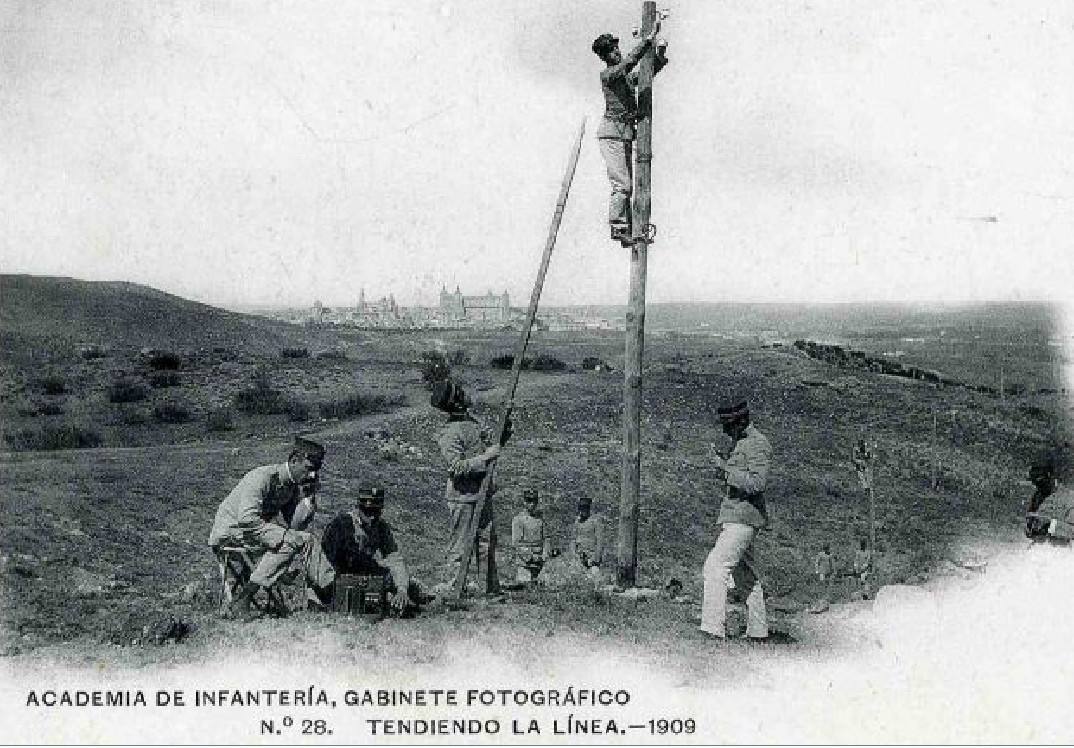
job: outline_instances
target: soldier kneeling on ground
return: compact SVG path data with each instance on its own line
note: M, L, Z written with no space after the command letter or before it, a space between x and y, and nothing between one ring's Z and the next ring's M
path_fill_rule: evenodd
M1047 460L1030 467L1029 478L1036 488L1036 492L1030 500L1026 521L1026 536L1039 543L1070 547L1074 538L1074 490L1061 484L1058 478L1054 461Z
M420 588L410 576L407 566L395 540L391 526L382 517L386 495L382 488L362 488L358 494L357 511L343 512L335 516L326 528L322 540L322 547L325 555L338 573L368 576L384 576L390 596L391 609L398 614L412 613L422 600Z
M520 584L536 584L546 561L553 557L550 541L545 534L545 525L539 507L539 495L536 489L528 488L523 491L523 509L512 519L512 543L515 549L516 561L516 582Z
M600 514L592 511L593 503L589 497L581 497L577 505L577 515L571 540L571 555L573 560L588 578L596 584L602 584L604 580L601 567L604 553L604 519Z

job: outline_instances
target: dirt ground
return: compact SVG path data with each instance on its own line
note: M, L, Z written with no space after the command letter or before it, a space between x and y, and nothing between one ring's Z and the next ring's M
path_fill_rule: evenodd
M388 490L387 512L416 576L427 586L441 578L440 556L447 534L442 496L443 468L433 438L443 418L430 408L414 363L425 348L464 349L472 363L454 367L477 394L476 414L492 421L508 375L484 363L510 349L511 335L392 336L362 343L366 359L353 358L332 376L403 394L406 404L393 412L337 421L285 422L177 443L48 452L4 453L0 540L4 602L0 623L0 661L15 685L48 668L92 679L91 673L111 672L122 680L146 672L175 678L220 671L221 662L241 662L237 673L259 672L278 661L289 676L339 679L341 670L374 679L504 679L543 682L578 674L635 684L638 695L666 685L681 689L685 713L704 704L698 695L742 684L787 696L787 682L816 685L809 663L821 661L841 698L858 699L849 665L866 650L870 662L889 655L871 603L854 601L886 584L945 590L981 583L983 561L993 569L1021 563L1021 502L1030 494L1023 467L1053 437L1056 425L1009 401L871 374L842 372L787 348L762 347L753 339L661 339L648 341L643 433L643 505L639 530L639 583L659 589L672 576L685 582L687 601L633 601L594 592L582 584L509 593L503 601L473 600L467 608L378 623L307 612L244 624L218 619L216 567L204 543L217 503L246 470L285 458L290 432L310 433L327 445L318 529L337 511L352 507L358 486L377 483ZM501 459L496 527L505 539L523 487L538 487L552 543L565 549L574 505L583 494L593 498L614 537L620 476L621 372L581 371L583 356L598 356L621 368L621 337L543 334L534 346L569 363L562 373L524 373L515 418L515 436ZM731 392L749 396L755 423L772 441L776 461L768 494L773 523L758 540L774 627L797 640L784 651L760 653L741 644L713 650L696 635L701 566L718 530L709 456L712 444L725 445L714 414L719 400ZM844 570L866 527L866 505L848 458L859 436L876 440L879 556L875 583L867 588L844 576L829 593L831 609L816 616L805 611L826 593L812 578L812 556L827 541ZM832 724L825 729L793 718L749 723L741 691L733 698L744 710L733 719L707 723L708 740L854 739L855 724ZM948 732L918 733L896 722L873 725L885 737L1034 739L1054 732L979 732L959 723ZM181 642L156 646L144 628L163 619L190 625ZM249 725L220 737L253 740ZM879 691L896 687L887 669ZM773 669L787 658L788 681Z

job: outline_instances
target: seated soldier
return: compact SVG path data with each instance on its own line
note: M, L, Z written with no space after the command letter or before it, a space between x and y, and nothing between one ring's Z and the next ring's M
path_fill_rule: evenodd
M336 515L325 529L322 540L323 552L339 574L349 574L386 577L392 607L398 614L412 610L420 599L420 589L410 577L405 561L397 546L391 527L382 517L385 495L382 488L363 488L358 493L358 511L344 512Z
M312 592L322 598L329 595L335 572L313 536L306 531L316 511L316 487L325 452L324 447L312 441L298 437L285 463L255 468L247 473L220 504L207 542L217 554L224 547L239 547L259 556L248 582L238 593L226 612L227 616L248 619L257 614L250 606L256 593L275 584L296 562L300 562Z
M598 514L591 513L592 507L592 499L583 496L578 503L578 515L574 527L572 542L573 558L593 581L598 582L602 580L601 566L604 550L604 525L603 518Z
M550 542L545 535L544 522L540 515L538 492L534 489L524 489L523 494L524 508L512 519L512 544L514 545L517 565L516 578L518 582L535 584L546 560L551 556Z
M1032 466L1029 475L1030 480L1037 489L1029 503L1026 521L1026 536L1039 543L1046 543L1057 546L1071 546L1074 539L1074 490L1062 485L1058 479L1058 472L1054 460L1048 459Z

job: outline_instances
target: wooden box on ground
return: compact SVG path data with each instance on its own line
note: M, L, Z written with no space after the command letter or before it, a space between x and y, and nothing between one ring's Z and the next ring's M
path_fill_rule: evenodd
M349 614L374 614L386 615L388 610L388 590L386 577L382 575L368 575L336 574L332 606L333 611Z

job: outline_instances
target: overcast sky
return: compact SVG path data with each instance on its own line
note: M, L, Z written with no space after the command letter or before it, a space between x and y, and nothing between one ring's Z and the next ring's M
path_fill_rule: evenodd
M528 298L574 133L584 115L590 126L543 298L550 304L626 302L627 252L606 240L606 180L594 138L602 107L592 37L609 30L629 42L641 2L375 2L0 0L0 243L3 271L137 281L194 299L223 304L352 304L362 286L370 297L393 292L402 303L433 303L442 283L472 293L508 290L518 306ZM665 27L671 63L656 81L652 217L660 232L650 255L648 295L651 301L1065 299L1074 271L1074 7L1070 0L831 0L677 2Z

